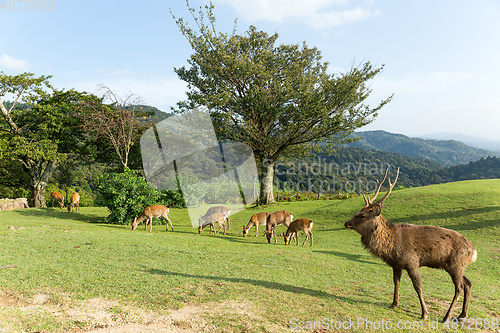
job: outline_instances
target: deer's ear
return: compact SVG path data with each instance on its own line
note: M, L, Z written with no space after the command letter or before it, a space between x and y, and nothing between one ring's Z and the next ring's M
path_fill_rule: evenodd
M380 203L376 205L372 208L372 210L375 215L375 216L379 216L381 213L382 207L382 203Z

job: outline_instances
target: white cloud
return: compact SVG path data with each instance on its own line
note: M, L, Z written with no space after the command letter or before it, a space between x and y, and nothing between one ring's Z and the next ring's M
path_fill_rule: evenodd
M286 19L294 19L302 21L318 29L322 29L346 24L367 19L367 18L382 14L379 10L372 11L358 7L354 9L335 10L331 7L347 4L347 0L260 0L249 1L247 0L216 0L216 2L232 6L244 19L249 21L264 20L274 22L281 22Z
M0 57L0 66L21 71L27 71L29 66L28 67L28 62L23 60L17 59L15 59L10 56L6 54L2 54Z

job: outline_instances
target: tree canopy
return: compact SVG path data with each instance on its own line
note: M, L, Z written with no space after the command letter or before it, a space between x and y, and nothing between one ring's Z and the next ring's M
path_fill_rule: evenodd
M195 31L184 19L173 16L181 32L189 42L194 52L188 60L189 67L174 68L178 77L188 83L187 101L178 102L178 110L182 111L203 105L209 109L218 138L247 143L253 150L262 171L260 202L264 204L272 202L273 165L280 158L293 155L297 156L311 151L311 145L321 144L332 149L337 145L349 141L349 135L356 129L373 121L380 109L391 100L391 95L373 108L364 104L371 91L368 82L382 70L383 66L376 68L369 62L351 68L343 74L329 73L329 63L324 61L319 50L306 44L296 45L277 44L278 34L270 35L252 26L242 35L236 34L236 23L232 34L218 32L215 27L216 19L212 3L198 12L187 3L197 27Z
M72 90L67 91L54 89L48 82L49 76L36 77L31 73L25 73L11 77L0 72L0 109L4 120L0 125L0 139L3 143L2 156L14 161L19 161L29 178L31 191L31 206L42 207L46 205L44 195L48 180L56 169L57 165L66 158L68 153L73 153L85 148L84 137L79 124L79 119L76 113L76 107L85 94ZM1 98L8 94L14 96L14 102L8 104L9 108L4 105ZM21 102L26 103L20 108Z

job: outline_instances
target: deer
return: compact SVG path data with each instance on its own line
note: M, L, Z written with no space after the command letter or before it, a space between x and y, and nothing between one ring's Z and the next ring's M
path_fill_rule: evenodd
M313 244L313 236L312 231L313 225L313 221L305 218L301 218L294 221L289 225L287 231L281 235L285 238L284 239L285 245L287 245L291 242L291 238L295 237L296 242L296 246L298 246L298 231L304 231L306 237L302 246L303 247L310 236L310 248Z
M277 225L284 224L287 228L293 220L293 215L286 211L276 211L268 216L266 223L265 233L269 244L271 243L271 239L274 235L275 244L277 243L275 230Z
M246 227L243 224L243 237L247 237L249 230L252 226L255 226L256 231L256 235L254 236L258 237L258 226L261 225L266 225L267 219L271 213L267 212L259 212L261 213L254 214L250 219Z
M79 195L77 192L74 192L71 197L70 199L70 203L68 206L68 214L71 210L72 212L72 207L74 211L75 210L74 206L76 207L76 211L79 213L80 212L79 205L80 196Z
M229 221L230 210L228 207L224 206L213 206L215 207L210 207L204 215L199 217L199 225L203 227L204 228L207 224L203 222L205 221L207 217L215 213L220 213L226 216L226 223L228 231L229 229L229 225L230 219Z
M205 226L210 225L210 235L213 229L214 232L216 236L217 236L221 229L224 228L224 237L226 234L226 224L228 220L227 216L225 214L219 213L214 213L205 217L204 223L198 227L199 235ZM215 233L215 226L216 222L219 226L219 230Z
M136 217L132 223L132 230L135 230L140 222L146 220L145 226L145 230L147 230L148 222L150 225L150 232L152 232L152 226L153 218L162 217L167 221L166 227L166 231L168 231L168 223L173 231L174 231L171 221L168 217L169 207L161 205L153 205L145 208L141 215L138 217Z
M442 322L447 322L462 290L464 291L464 297L462 311L457 318L464 319L467 315L472 283L464 274L466 267L477 259L477 251L474 245L461 234L453 230L427 225L401 224L392 224L381 215L384 200L388 198L396 183L399 175L399 167L393 184L389 179L389 187L386 194L379 200L374 202L387 175L387 171L382 183L377 181L377 191L372 198L363 195L365 206L351 219L344 224L347 229L352 229L361 235L361 242L373 255L379 257L393 269L393 278L394 288L393 301L389 308L396 308L399 303L399 287L402 270L406 270L411 280L420 302L421 308L421 320L428 319L428 311L422 293L421 278L418 267L425 266L445 270L451 277L455 287L454 296Z
M60 193L56 191L54 191L50 193L51 196L52 208L54 208L54 199L58 201L61 210L64 206L64 196Z

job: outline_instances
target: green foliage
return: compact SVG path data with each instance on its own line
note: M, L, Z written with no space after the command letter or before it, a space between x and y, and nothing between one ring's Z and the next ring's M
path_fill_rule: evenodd
M138 171L127 169L122 173L114 173L107 175L101 176L99 180L99 187L97 200L97 204L109 208L110 214L106 219L107 223L118 224L128 224L132 222L133 218L139 216L146 207L157 203L158 197L157 191L147 183L143 177L139 176Z
M110 224L128 224L132 222L134 218L139 216L143 211L145 207L156 204L167 205L173 203L177 207L184 207L184 201L180 193L169 191L159 191L152 187L136 170L127 169L122 173L115 173L99 176L99 183L98 194L96 200L96 204L107 207L110 213L106 220Z

